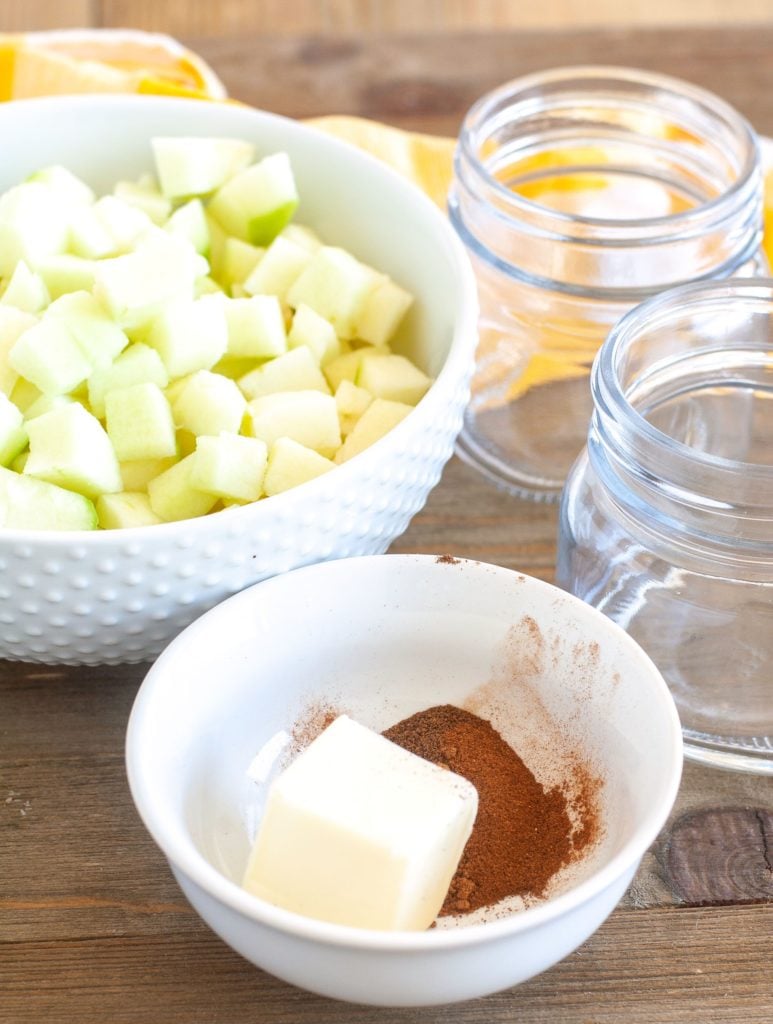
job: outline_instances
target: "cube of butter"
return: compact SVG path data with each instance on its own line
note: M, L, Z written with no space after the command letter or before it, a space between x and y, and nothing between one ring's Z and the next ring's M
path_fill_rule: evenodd
M274 781L269 794L265 814L248 863L243 884L248 891L276 905L307 916L344 925L381 930L419 930L428 928L439 912L472 829L477 810L477 790L465 779L409 752L345 716L340 716Z

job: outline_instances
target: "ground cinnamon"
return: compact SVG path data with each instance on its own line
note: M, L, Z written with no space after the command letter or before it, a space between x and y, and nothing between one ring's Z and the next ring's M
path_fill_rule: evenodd
M384 736L408 750L462 775L477 787L479 801L476 823L439 916L467 913L494 904L509 896L541 896L557 871L575 857L595 831L582 821L580 832L574 835L565 795L559 789L545 790L513 749L490 724L473 713L444 704L418 713L385 730Z

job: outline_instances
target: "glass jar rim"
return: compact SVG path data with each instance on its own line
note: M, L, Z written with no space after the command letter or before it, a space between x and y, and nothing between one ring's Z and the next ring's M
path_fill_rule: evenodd
M696 472L705 472L728 485L741 474L760 488L760 496L765 504L773 504L773 465L736 460L704 452L673 438L650 423L628 400L619 372L621 361L628 347L643 334L655 327L663 327L672 319L683 316L687 311L697 312L708 303L722 298L766 310L773 316L773 278L754 277L688 283L667 290L644 301L622 316L612 329L594 360L591 376L591 388L597 412L601 409L607 419L630 438L635 438L637 447L653 454L665 456L686 480L692 478Z
M672 76L643 70L612 65L579 65L541 71L517 78L501 85L478 99L465 115L459 135L459 151L495 194L509 206L531 216L547 214L557 225L563 224L599 230L632 231L646 226L648 233L660 227L700 233L702 223L710 221L747 189L760 164L760 149L756 133L750 123L731 105L710 91ZM551 85L582 79L627 83L646 86L679 94L735 126L744 136L748 149L744 163L736 179L719 195L686 210L650 218L601 218L552 209L513 191L495 177L479 159L472 146L472 138L476 125L484 124L491 112L502 99L538 85Z

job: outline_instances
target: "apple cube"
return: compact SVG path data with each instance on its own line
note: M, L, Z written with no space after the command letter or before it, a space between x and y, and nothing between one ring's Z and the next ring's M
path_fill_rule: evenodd
M383 345L392 338L413 301L414 296L387 278L381 281L368 297L362 310L354 325L355 334L360 339L375 345Z
M368 298L382 278L343 249L323 245L314 255L306 267L290 288L287 295L287 301L294 309L303 304L308 305L331 323L339 336L343 338L353 338L356 334L356 325L365 307Z
M210 230L204 208L200 200L194 199L179 208L169 217L164 226L165 230L186 239L199 254L206 256L210 249Z
M317 452L288 437L282 437L275 442L270 451L264 484L265 493L269 496L277 494L311 480L335 468L335 463Z
M176 425L196 435L218 435L224 432L238 434L246 411L246 400L235 382L222 375L205 370L201 370L184 379L181 387L171 402Z
M281 152L266 157L258 163L239 172L217 190L209 205L209 211L220 223L226 233L256 245L268 245L290 221L298 205L299 199L289 159L286 153Z
M94 204L93 211L102 227L113 241L113 251L125 253L132 251L139 242L154 225L145 212L114 196L104 196Z
M155 234L147 237L136 250L128 254L95 263L95 295L122 327L136 328L144 325L162 314L171 302L192 298L196 277L201 276L200 257L188 242L160 230Z
M21 412L11 400L4 394L0 392L0 466L8 466L27 445L27 433L23 425L23 417Z
M197 279L194 288L194 297L199 298L205 295L210 295L214 294L223 295L224 291L221 287L212 277L207 275Z
M0 467L0 526L12 529L53 530L92 530L97 528L97 515L93 503L81 495L43 481Z
M169 403L158 385L151 383L139 383L126 388L112 390L105 395L105 415L107 432L118 459L122 461L163 458L176 455L177 451L175 424Z
M61 253L38 260L37 271L43 280L51 298L55 299L67 293L82 290L89 291L94 287L96 262L68 253Z
M309 349L305 347L299 347L262 364L240 379L238 383L241 390L248 399L278 392L316 390L329 395L330 390L324 376Z
M159 459L136 460L120 463L120 468L124 492L136 492L145 491L149 482L173 465L178 461L177 457Z
M118 461L108 435L98 420L79 403L75 402L45 414L27 422L30 452L24 471L27 475L53 483L93 499L103 493L118 492L123 488Z
M262 494L267 462L267 446L263 441L253 438L224 433L217 436L198 437L191 477L192 484L201 490L227 500L249 502L257 500Z
M8 360L15 371L33 384L43 393L49 395L63 394L71 391L88 378L92 371L92 366L66 326L54 318L38 322L21 334L10 350Z
M371 393L347 380L342 380L335 393L335 398L338 411L342 437L346 438L358 420L373 401L373 397Z
M282 237L305 248L312 254L322 247L322 242L313 230L306 226L294 223L290 223L280 232Z
M248 403L249 420L248 425L251 435L265 441L270 448L280 437L286 436L328 457L332 456L342 443L335 399L316 390L294 391L262 396Z
M164 225L170 216L172 208L170 200L153 188L144 187L136 183L127 181L118 181L113 190L113 194L127 204L143 211L153 223L159 226Z
M313 258L308 248L280 235L268 247L262 257L244 282L246 293L254 295L261 294L277 296L281 301L285 301L290 288Z
M52 165L34 172L27 180L45 185L59 195L63 204L67 207L89 205L93 204L96 198L92 189L81 179L62 165Z
M432 383L431 379L420 370L409 360L401 355L393 354L387 355L366 353L361 362L356 380L357 384L368 391L377 398L382 398L414 406L424 395Z
M28 182L10 189L0 196L0 277L11 277L19 260L23 260L34 269L40 260L65 250L69 239L69 225L65 208L60 197L53 190L38 182Z
M198 299L180 300L169 304L154 321L147 336L147 343L158 352L171 378L182 376L200 369L208 369L220 360L225 353L228 345L228 329L225 310L225 301L219 295L209 295Z
M163 521L152 511L147 494L123 491L115 494L104 494L99 496L96 502L96 508L100 528L105 529L117 529L141 527L158 524Z
M96 207L82 206L72 210L69 217L70 224L68 249L75 255L89 259L99 259L118 254L120 246L100 215ZM146 227L143 222L142 231Z
M151 508L155 514L165 521L174 521L202 516L208 513L218 501L217 496L197 489L192 482L192 472L198 454L194 452L163 472L148 483L148 494Z
M308 306L302 304L295 311L287 340L289 349L304 346L310 350L318 364L323 366L339 356L341 347L334 329L330 323Z
M374 348L366 347L351 350L332 360L324 366L323 371L331 388L335 392L343 380L347 380L353 383L357 380L360 365L365 355L386 354L390 353L388 346Z
M44 315L46 319L53 318L65 326L92 366L96 369L107 367L129 344L128 338L123 330L111 319L97 300L88 291L77 291L63 295L51 304Z
M266 252L264 248L255 246L236 238L226 237L222 251L218 276L226 288L230 288L235 283L244 284Z
M19 310L31 313L38 313L49 304L50 298L46 285L38 273L32 272L24 261L19 261L0 298L0 304L12 306Z
M225 138L197 137L156 137L151 142L162 193L172 200L205 195L216 190L254 160L254 147L243 140Z
M44 395L40 395L35 400L30 403L24 411L23 415L25 420L32 420L53 410L59 409L76 401L71 395L56 395L52 396Z
M19 337L38 322L36 317L13 306L0 304L0 393L11 395L19 379L19 375L9 361L9 354Z
M110 391L142 383L152 383L161 388L166 388L169 380L167 371L158 353L147 345L139 343L130 346L111 364L103 368L94 370L88 380L88 401L95 416L102 418L105 414L105 398Z
M373 401L359 419L335 456L335 462L340 465L367 448L389 432L403 420L412 410L412 406L379 398Z
M273 296L255 296L253 297L225 300L224 307L228 333L227 353L229 357L261 359L279 355L287 351L287 340L284 320L278 299Z

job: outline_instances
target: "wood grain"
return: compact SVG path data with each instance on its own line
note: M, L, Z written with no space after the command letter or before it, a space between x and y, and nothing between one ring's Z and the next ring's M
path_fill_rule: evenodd
M93 24L96 16L96 8L92 0L1 0L0 5L0 32L11 32L54 29Z

